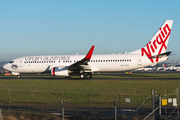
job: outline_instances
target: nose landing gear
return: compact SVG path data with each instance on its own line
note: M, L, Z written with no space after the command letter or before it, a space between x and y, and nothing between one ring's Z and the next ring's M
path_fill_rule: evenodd
M22 78L21 75L18 75L17 78L20 79Z

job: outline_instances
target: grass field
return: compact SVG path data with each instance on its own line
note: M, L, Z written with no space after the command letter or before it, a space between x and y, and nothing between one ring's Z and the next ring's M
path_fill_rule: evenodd
M13 79L16 77L14 76L9 77L1 75L0 78L0 102L4 102L4 104L9 104L9 93L10 93L10 104L32 104L33 100L33 94L32 89L35 89L34 96L34 104L53 105L60 105L60 100L66 101L66 106L87 106L88 96L86 91L90 91L89 99L91 107L100 106L108 107L113 106L112 99L116 100L120 99L117 91L122 91L120 101L122 106L136 106L142 102L147 97L151 95L151 88L158 92L158 94L164 94L166 89L167 94L174 93L175 89L180 86L180 74L178 73L135 73L128 75L115 73L110 75L105 74L103 75L94 75L93 78L102 78L100 79L81 80L76 78L77 77L62 79L52 78L48 75L43 76L41 75L38 76L34 75L28 75L30 76L25 75L22 79ZM132 99L130 103L125 103L124 98L128 98ZM151 106L151 101L147 101L144 106ZM169 80L159 80L159 78L169 78ZM145 80L147 78L156 78L152 80ZM122 78L132 78L132 80L127 80ZM142 78L139 80L133 80L133 78ZM102 79L104 78L112 78L110 79ZM175 80L170 78L178 78ZM114 78L121 78L119 79L112 79ZM9 88L10 92L6 89ZM175 96L170 96L173 97Z

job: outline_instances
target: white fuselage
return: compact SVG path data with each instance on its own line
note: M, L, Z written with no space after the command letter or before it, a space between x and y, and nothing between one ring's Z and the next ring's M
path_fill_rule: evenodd
M4 64L4 68L12 72L19 73L35 73L50 72L53 67L65 67L70 65L80 60L85 56L83 55L54 55L50 56L30 56L18 58L13 60L9 63L5 65ZM102 72L121 71L125 71L143 67L146 66L157 64L157 62L152 63L146 56L143 56L135 54L110 54L106 55L92 55L92 57L90 61L88 62L88 66L86 67L90 67L89 70L90 68L92 72ZM168 57L164 58L160 58L158 63L167 60Z

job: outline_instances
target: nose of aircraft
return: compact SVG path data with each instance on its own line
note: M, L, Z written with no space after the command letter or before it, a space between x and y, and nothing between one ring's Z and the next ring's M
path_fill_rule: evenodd
M2 67L7 70L8 68L8 64L6 64Z

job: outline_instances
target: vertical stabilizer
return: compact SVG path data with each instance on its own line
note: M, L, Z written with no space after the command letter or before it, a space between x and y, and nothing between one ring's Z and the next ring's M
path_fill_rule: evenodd
M166 52L169 39L169 37L170 35L173 22L173 20L166 20L164 23L155 34L151 39L146 45L146 46L142 48L139 50L131 52L132 53L136 53L140 52L141 56L147 56L150 60L152 63L156 61L157 63L159 59L158 57L155 59L152 58L152 56L158 55Z

